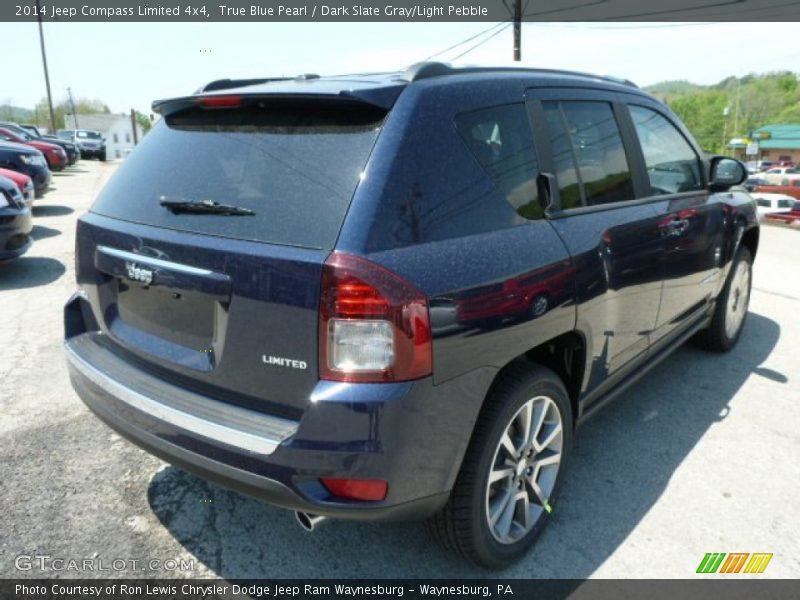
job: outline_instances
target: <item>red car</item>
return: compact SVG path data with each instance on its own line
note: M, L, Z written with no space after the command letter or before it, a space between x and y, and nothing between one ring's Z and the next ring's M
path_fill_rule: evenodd
M790 196L800 200L800 179L788 180L788 185L761 185L756 187L754 191L757 192L782 194Z
M800 202L795 202L791 210L787 212L769 213L764 215L764 219L776 221L781 221L787 224L792 224L796 223L800 224Z
M51 171L61 171L67 164L67 156L63 148L57 145L37 140L27 140L8 129L0 127L0 140L28 145L41 151L44 155Z
M28 175L10 169L0 168L0 177L5 177L13 181L19 189L28 207L32 206L35 197L35 193L33 181Z

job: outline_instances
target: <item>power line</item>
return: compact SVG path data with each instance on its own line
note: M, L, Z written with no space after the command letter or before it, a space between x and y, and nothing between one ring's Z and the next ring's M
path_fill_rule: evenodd
M424 62L443 54L475 39L505 24L508 24L508 20L496 23L492 26L445 49L426 57L423 61Z
M634 25L633 22L629 25L594 26L564 23L556 23L555 22L545 24L549 27L558 27L576 29L601 31L606 30L629 30L652 29L690 27L703 26L710 26L724 24L729 24L724 22L698 22L648 25Z
M513 24L511 23L504 23L505 26L501 28L495 32L491 35L485 38L479 42L462 53L458 55L452 59L454 61L462 57L477 48L504 31Z

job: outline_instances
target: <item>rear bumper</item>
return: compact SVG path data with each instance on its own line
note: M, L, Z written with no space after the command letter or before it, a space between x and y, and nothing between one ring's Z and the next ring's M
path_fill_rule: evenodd
M129 440L162 459L219 484L285 508L344 519L373 520L415 520L434 514L447 500L480 407L480 399L470 394L479 388L477 381L456 380L455 387L433 385L430 379L398 384L335 384L320 381L301 419L295 422L248 410L249 418L236 406L174 386L121 357L105 334L95 331L81 332L83 316L91 313L87 302L78 295L66 306L66 348L72 385L83 401L100 419ZM323 476L386 480L390 483L387 498L379 502L351 502L332 497L319 480Z
M26 253L34 242L30 234L32 230L32 221L30 208L24 210L18 210L0 209L0 260L9 260L20 256Z

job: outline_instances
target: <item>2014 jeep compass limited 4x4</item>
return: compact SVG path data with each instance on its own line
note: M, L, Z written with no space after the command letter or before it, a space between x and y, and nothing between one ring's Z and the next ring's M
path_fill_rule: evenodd
M107 424L148 451L199 475L294 511L308 529L323 517L376 520L428 518L433 536L469 560L491 568L520 558L548 522L568 462L575 426L690 337L718 352L736 344L748 309L752 263L760 240L754 205L747 195L729 189L746 178L743 164L728 158L707 158L668 108L629 82L559 71L452 67L426 62L402 72L375 75L213 82L194 95L155 103L163 118L124 162L78 225L76 254L78 290L65 307L66 348L73 385L85 403Z

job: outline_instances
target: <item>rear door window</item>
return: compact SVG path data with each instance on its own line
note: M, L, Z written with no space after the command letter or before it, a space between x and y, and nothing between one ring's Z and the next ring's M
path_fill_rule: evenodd
M635 197L632 178L620 131L610 103L595 101L573 101L555 102L547 101L543 103L550 137L550 143L560 190L562 208L571 208L580 205L581 201L589 206L631 200Z
M92 207L92 212L137 223L205 234L320 249L332 248L385 116L385 111L366 106L339 102L302 103L295 100L291 103L265 101L249 108L226 110L189 109L164 119L146 135L142 142L120 167ZM200 214L173 214L159 203L163 200L195 202L207 200L252 210L253 216L231 216Z
M698 190L703 187L699 158L688 142L672 123L656 111L637 105L629 105L630 112L640 142L646 165L651 189L651 195L671 194Z

